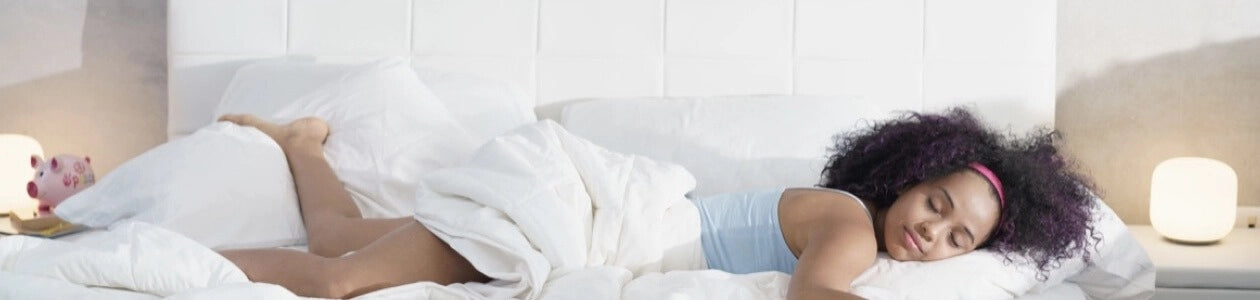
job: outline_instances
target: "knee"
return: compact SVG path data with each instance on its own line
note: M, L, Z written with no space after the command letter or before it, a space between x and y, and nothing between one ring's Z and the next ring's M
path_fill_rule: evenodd
M339 245L322 240L308 240L308 252L317 255L328 258L337 258L342 256L349 251L347 251Z
M331 227L336 225L331 224L307 225L307 238L308 252L324 257L333 258L339 257L350 251L340 242Z
M347 276L345 270L337 266L335 260L330 259L328 263L322 263L315 272L307 275L308 281L304 284L305 290L304 296L312 297L336 299L344 299L350 297L356 289L352 276Z

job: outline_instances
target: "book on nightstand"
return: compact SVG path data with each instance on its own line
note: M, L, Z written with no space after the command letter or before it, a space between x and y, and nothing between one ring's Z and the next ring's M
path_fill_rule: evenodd
M8 222L0 221L0 235L22 235L49 238L57 238L86 230L89 227L73 224L54 217L43 217L27 219L23 219L16 214L9 212L0 215L7 215Z

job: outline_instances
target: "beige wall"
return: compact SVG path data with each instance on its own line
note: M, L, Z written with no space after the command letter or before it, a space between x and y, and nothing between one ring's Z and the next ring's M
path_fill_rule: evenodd
M5 80L0 80L0 133L17 133L33 137L41 143L47 156L66 152L91 156L98 178L123 162L165 141L166 105L166 0L54 0L40 1L0 0L0 23L5 26L0 32L0 64ZM50 65L74 57L81 57L80 65ZM65 20L66 16L82 20Z
M1239 176L1239 205L1260 206L1260 17L1260 1L1187 0L1123 1L1060 0L1058 8L1057 85L1056 127L1065 135L1067 151L1093 176L1107 201L1128 224L1149 224L1148 207L1151 173L1156 165L1166 159L1179 156L1199 156L1217 159L1231 165Z

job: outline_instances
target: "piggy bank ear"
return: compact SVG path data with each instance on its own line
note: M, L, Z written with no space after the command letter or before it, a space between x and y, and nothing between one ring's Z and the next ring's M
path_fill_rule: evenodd
M51 170L56 171L59 169L59 166L57 158L53 157L50 161L51 166Z
M42 162L42 161L39 156L35 155L31 155L30 158L31 167L33 168L37 168L40 162Z
M84 160L88 163L90 164L91 162L91 160L89 156L84 156Z

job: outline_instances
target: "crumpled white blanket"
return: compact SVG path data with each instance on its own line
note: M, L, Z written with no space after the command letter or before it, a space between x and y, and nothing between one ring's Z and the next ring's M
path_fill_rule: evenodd
M495 281L442 286L427 281L376 291L360 298L571 299L777 299L786 295L789 276L778 271L739 275L713 270L694 270L699 259L699 219L685 194L695 186L694 178L680 166L641 157L611 152L571 134L553 122L545 121L516 130L483 146L466 164L430 174L425 180L426 192L419 193L415 217ZM257 298L282 299L297 297L277 285L250 283L239 269L215 252L173 232L139 222L121 222L104 231L90 232L72 242L10 236L0 240L0 296L5 299L89 297L93 298L144 299L147 295L185 299ZM873 287L857 287L854 292L867 297L898 298L895 292Z
M521 127L482 146L466 164L438 171L424 178L427 192L419 196L416 218L468 259L477 269L496 279L488 284L475 283L443 287L468 294L469 298L552 298L583 297L638 298L714 292L726 298L752 298L781 297L787 282L786 275L732 275L714 271L686 271L700 267L699 223L695 207L685 195L694 188L695 178L681 166L637 156L612 152L574 135L548 119L533 125ZM675 289L664 289L651 282L685 284Z
M149 299L153 296L166 297L183 294L192 295L208 290L235 291L231 296L244 296L293 295L279 286L249 282L243 272L229 261L212 250L176 233L143 222L125 221L112 225L106 230L83 233L71 241L54 240L24 236L11 236L0 238L0 299Z

